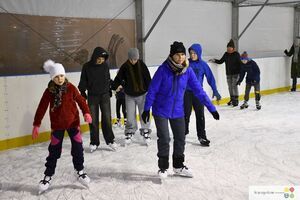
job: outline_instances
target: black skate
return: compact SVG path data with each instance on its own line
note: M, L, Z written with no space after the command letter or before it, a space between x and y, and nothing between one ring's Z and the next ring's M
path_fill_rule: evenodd
M249 107L247 106L249 106L247 102L245 101L240 107L240 109L244 109Z
M261 106L259 102L256 102L256 109L259 110L261 109Z
M232 100L231 100L226 104L229 106L233 105L232 104Z
M209 147L210 142L211 141L206 138L199 138L200 145L203 146Z

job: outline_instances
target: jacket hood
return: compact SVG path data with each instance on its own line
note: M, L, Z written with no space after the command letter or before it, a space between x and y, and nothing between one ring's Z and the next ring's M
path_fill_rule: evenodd
M94 50L90 60L91 63L94 64L96 63L97 58L102 57L104 57L106 61L108 58L108 52L106 51L101 47L96 47Z
M199 62L201 59L202 61L202 48L200 44L194 44L188 49L190 53L190 49L191 50L195 51L198 57Z

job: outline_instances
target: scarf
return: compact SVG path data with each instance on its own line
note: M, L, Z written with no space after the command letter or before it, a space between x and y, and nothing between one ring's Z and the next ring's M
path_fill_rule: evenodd
M186 72L187 68L189 64L188 60L185 60L182 64L178 64L173 61L171 57L168 57L167 61L169 65L169 66L173 72L177 75L180 75Z
M135 92L143 92L145 91L144 84L144 80L142 75L141 66L141 65L139 61L134 65L131 64L130 61L127 61L128 68L133 84L133 88ZM134 72L136 69L137 73Z
M62 86L55 84L55 82L51 80L48 84L48 88L50 92L50 93L54 95L54 104L52 108L51 107L51 112L54 112L54 109L60 106L62 102L62 97L63 93L66 93L67 91L67 85L68 81L66 78L65 81Z

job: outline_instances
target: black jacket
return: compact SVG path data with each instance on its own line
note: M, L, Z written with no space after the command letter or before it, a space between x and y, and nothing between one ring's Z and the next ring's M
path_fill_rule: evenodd
M221 63L225 62L226 71L226 75L233 75L240 74L240 67L241 63L240 58L240 54L237 52L230 53L226 52L225 52L223 56L220 60L216 59L215 58L215 63L219 64L223 64Z
M90 61L84 64L81 73L80 81L78 87L81 93L85 93L86 89L88 91L88 95L95 96L107 93L111 92L110 91L110 78L109 67L106 62L102 63L103 64L96 64L96 61L98 57L104 57L106 61L108 57L108 53L102 48L100 47L96 47L93 53Z
M128 59L120 68L114 80L113 87L114 91L119 85L123 84L125 94L132 96L139 96L145 94L148 90L149 85L151 81L151 77L148 69L144 62L142 60L138 60L136 64L132 65Z

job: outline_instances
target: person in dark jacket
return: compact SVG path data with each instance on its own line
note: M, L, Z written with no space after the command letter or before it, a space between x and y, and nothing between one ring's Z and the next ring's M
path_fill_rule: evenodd
M167 170L169 167L170 138L168 125L169 121L173 134L173 170L176 175L189 177L193 176L191 172L184 164L185 154L184 156L185 142L185 130L184 107L184 94L188 85L191 88L194 94L202 104L206 106L216 120L219 120L219 115L215 107L201 86L193 71L188 65L188 60L186 60L186 51L182 42L175 41L171 46L168 58L160 65L155 73L148 90L142 118L145 123L150 119L150 109L152 106L152 114L154 118L157 130L158 160L158 165L159 169L158 173L161 178L166 178L168 174Z
M292 45L289 51L286 48L284 52L288 57L293 56L292 58L291 71L292 87L290 91L295 92L297 87L297 78L300 78L300 52L299 48L300 44L300 38L297 38L295 44Z
M125 96L125 100L127 115L127 121L125 127L125 144L130 144L132 137L135 133L137 129L136 112L136 106L138 107L140 118L141 119L141 114L143 113L144 107L145 97L148 90L149 85L151 81L151 77L148 69L146 65L143 61L139 59L139 52L137 48L130 48L128 51L128 59L120 68L114 80L113 89L116 89L119 85L123 85L124 89ZM150 141L150 135L151 131L150 126L150 122L145 123L141 120L140 119L141 126L140 133L144 138L147 145Z
M235 50L235 46L233 40L231 39L227 45L227 50L219 61L218 59L212 59L208 61L210 61L219 64L221 64L225 62L226 72L227 81L230 97L230 101L226 104L230 105L235 106L233 107L238 106L239 101L238 99L239 95L238 88L236 85L236 83L239 78L241 61L240 60L240 54L236 51Z
M116 90L115 96L116 98L116 113L117 117L116 121L114 125L117 126L121 127L121 114L120 110L122 106L122 111L124 119L124 125L126 125L127 121L127 116L125 100L125 96L124 89L122 85L120 85Z
M109 68L106 62L108 58L108 53L101 47L96 47L93 52L90 61L84 64L81 73L80 81L78 87L80 91L82 96L88 100L88 104L93 118L93 122L89 124L90 132L90 151L93 152L97 149L100 144L99 133L99 106L101 111L101 124L102 130L106 144L110 146L112 150L116 150L117 146L114 140L115 136L112 130L111 115L110 92L110 77ZM85 93L87 89L88 94Z
M248 106L249 94L252 86L254 87L256 106L256 107L259 111L261 108L260 101L261 97L260 92L260 70L258 66L255 61L247 57L249 56L245 50L241 56L241 59L242 63L241 68L240 77L237 83L238 86L242 82L245 75L246 73L246 84L245 89L244 102L240 107L241 109L248 108Z
M184 101L185 123L185 134L187 135L189 132L189 125L190 117L193 107L195 113L196 119L196 123L197 133L198 139L201 145L205 146L209 146L210 140L207 139L205 127L204 105L202 104L194 94L191 88L187 86L184 96ZM215 79L213 74L210 68L206 62L202 60L202 48L200 44L193 44L189 49L190 58L189 59L189 65L194 72L198 80L203 88L203 80L205 76L208 83L213 91L213 96L218 100L222 99L217 89Z

